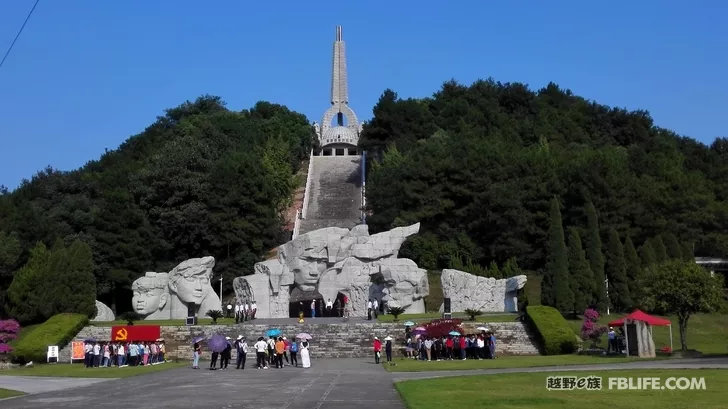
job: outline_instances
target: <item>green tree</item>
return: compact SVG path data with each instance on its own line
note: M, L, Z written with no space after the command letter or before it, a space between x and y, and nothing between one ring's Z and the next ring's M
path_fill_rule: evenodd
M9 315L15 318L23 324L34 323L42 319L40 312L41 303L45 302L44 298L38 291L48 271L48 264L51 253L47 247L40 241L31 251L27 262L23 267L14 274L12 282L7 291L7 310Z
M666 254L668 259L682 259L682 249L680 245L678 240L674 234L670 233L667 233L662 236L664 244L666 248Z
M661 236L656 236L651 240L651 244L654 250L655 254L656 262L661 263L668 260L667 249Z
M573 227L568 227L569 234L568 247L568 262L569 268L571 289L574 296L574 303L573 310L575 314L585 311L591 302L596 282L588 264L579 233L577 229Z
M600 234L599 222L596 210L592 202L588 202L586 206L587 224L587 229L585 239L586 253L590 268L595 280L594 291L591 302L595 303L598 311L606 311L608 301L606 292L605 281L606 277L605 272L605 263Z
M574 294L571 287L570 280L567 250L565 241L559 202L557 198L553 197L551 204L549 235L549 254L547 266L546 275L551 286L552 295L544 297L542 286L542 305L546 301L553 302L552 306L560 311L564 312L573 310L574 302Z
M491 277L499 279L499 278L503 278L502 272L495 261L491 262L488 268L488 276Z
M693 246L691 243L686 242L682 242L681 247L681 252L682 256L681 259L687 261L694 261L694 257Z
M609 295L611 303L615 310L620 311L625 311L634 305L630 296L627 278L627 266L625 260L624 249L616 229L610 229L608 237L606 256L606 270L609 281Z
M6 290L12 281L14 271L18 265L22 251L21 243L17 233L7 233L0 230L0 317L5 315L4 310L6 294Z
M664 314L676 314L678 319L681 347L682 351L687 351L687 330L690 317L696 313L713 312L719 309L723 302L723 280L721 275L712 275L698 265L690 261L672 260L661 264L650 266L646 271L642 284L645 296L643 302L650 312Z
M501 274L503 278L508 278L524 274L517 262L515 257L510 257L506 262L501 270Z
M38 294L42 297L42 302L39 307L39 312L43 319L47 319L59 313L76 313L83 314L93 317L95 313L96 283L93 273L93 257L89 245L77 239L67 248L60 239L53 246L48 262L48 267L37 289Z
M641 263L633 242L631 238L627 237L624 244L624 249L626 268L626 275L629 292L631 299L636 303L639 299L640 290L639 287L639 283L642 273L642 268Z
M640 264L643 269L648 267L657 263L657 259L651 240L647 240L638 250L640 259Z

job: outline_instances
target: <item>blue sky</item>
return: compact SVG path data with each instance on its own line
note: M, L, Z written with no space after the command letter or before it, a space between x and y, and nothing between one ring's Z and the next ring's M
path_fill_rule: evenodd
M467 83L490 76L502 82L520 81L537 90L551 81L600 103L650 111L657 124L707 143L728 133L728 32L725 28L728 2L655 0L598 2L584 1L348 1L278 1L269 3L241 1L145 0L106 1L92 0L42 0L0 72L0 183L12 188L47 165L64 170L75 169L150 125L166 109L206 93L222 96L230 109L241 110L260 100L282 103L318 121L329 104L331 51L336 25L342 25L348 53L351 105L361 119L371 118L371 109L384 89L393 88L402 97L428 97L450 78ZM35 0L7 0L0 2L0 54L4 54Z

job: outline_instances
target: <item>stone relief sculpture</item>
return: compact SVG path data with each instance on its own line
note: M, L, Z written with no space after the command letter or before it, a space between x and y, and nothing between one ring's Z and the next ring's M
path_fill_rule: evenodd
M429 294L426 271L419 268L413 260L397 258L399 250L406 239L419 231L419 224L397 228L370 236L366 225L358 225L351 229L332 227L316 230L299 236L278 248L278 258L255 264L253 275L238 277L233 281L237 299L254 298L258 305L258 316L262 318L283 318L289 316L290 291L295 287L312 294L317 291L325 299L335 299L339 293L348 296L351 316L366 316L366 303L369 298L376 295L386 305L404 307L407 313L425 313L423 297Z
M171 305L170 301L168 273L147 272L144 276L139 278L132 283L132 288L133 294L132 301L132 305L135 311L145 319L156 320L171 319Z
M111 309L103 303L97 300L95 302L97 313L95 317L90 321L94 322L98 322L115 321L115 315Z
M476 276L462 271L451 269L443 269L441 277L441 282L444 298L451 298L451 312L461 312L467 309L479 310L485 312L517 312L517 291L525 286L527 278L524 274L504 279L499 279ZM441 305L440 311L444 310Z
M168 273L147 272L144 276L139 278L132 283L133 296L132 304L135 311L148 320L173 319L185 319L188 315L188 304L193 303L195 307L195 313L198 318L203 318L208 310L220 310L220 299L211 286L212 270L215 264L215 258L207 257L190 259L181 263Z

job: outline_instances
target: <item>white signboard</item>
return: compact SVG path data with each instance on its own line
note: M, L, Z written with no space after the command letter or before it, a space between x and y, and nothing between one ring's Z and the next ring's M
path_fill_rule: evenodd
M58 346L48 346L47 355L47 362L58 362L58 356L59 350Z

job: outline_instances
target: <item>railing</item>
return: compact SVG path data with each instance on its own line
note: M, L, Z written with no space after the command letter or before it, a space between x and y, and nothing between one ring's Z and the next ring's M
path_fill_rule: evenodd
M301 222L301 210L298 210L295 217L294 226L292 237L292 239L294 239L299 235Z
M305 186L304 199L302 209L300 213L300 218L305 219L307 214L307 210L309 205L311 190L311 181L313 170L313 159L314 161L313 148L310 153L306 184ZM298 216L297 219L298 222Z

